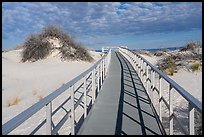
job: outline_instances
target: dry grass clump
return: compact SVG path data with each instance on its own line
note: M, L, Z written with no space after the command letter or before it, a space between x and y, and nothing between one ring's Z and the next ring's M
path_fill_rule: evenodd
M152 55L153 54L148 51L144 50L136 50L136 52L134 53L141 55L146 55L151 57Z
M174 76L172 75L176 72L177 72L175 67L171 67L169 68L168 68L164 71L166 75Z
M43 99L44 97L42 95L38 95L37 97L39 101Z
M172 75L177 72L177 69L175 61L175 56L168 56L159 61L159 63L157 63L158 68L162 71L166 73L168 75Z
M9 107L15 105L17 105L20 101L20 100L19 96L15 96L15 97L7 101L7 106Z
M197 48L198 50L200 46L201 47L198 43L199 42L190 42L192 43L187 43L185 48L184 48L179 51L177 50L169 52L165 51L159 51L157 52L157 56L162 56L162 59L159 61L158 61L157 65L160 70L164 72L168 75L173 75L178 69L182 68L191 72L192 72L196 71L201 70L202 66L202 53L198 52L197 53Z
M159 50L154 53L155 56L158 56L167 55L168 50L162 49L163 50Z
M201 64L197 62L196 62L191 65L191 69L193 72L196 71L200 70Z
M195 53L195 50L199 48L201 46L199 42L195 41L196 42L188 42L185 47L181 48L180 51L194 51Z
M182 68L191 72L197 71L201 70L202 66L202 60L198 59L200 58L196 58L193 56L189 57L191 56L188 55L175 54L173 55L164 56L161 60L158 61L157 65L160 70L164 72L168 75L173 75L173 73L176 73L178 69Z
M93 59L89 53L86 48L83 47L83 45L77 42L67 33L63 31L63 29L58 26L54 25L48 25L47 27L43 28L42 32L37 35L32 35L28 38L24 44L24 49L22 53L22 60L23 62L28 61L37 61L37 60L46 58L53 50L58 49L60 52L62 61L63 60L79 60L91 62ZM58 46L58 47L52 42L50 41L54 39L55 40L59 40L60 42Z
M33 95L37 97L39 101L43 99L44 97L43 96L38 94L38 90L36 89L34 89L32 93Z

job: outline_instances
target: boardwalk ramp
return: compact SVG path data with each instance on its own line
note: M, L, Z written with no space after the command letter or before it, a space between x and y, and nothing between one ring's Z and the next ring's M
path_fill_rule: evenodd
M92 135L90 134L99 135L106 135L104 134L111 135L158 135L165 134L165 132L157 115L154 108L151 103L146 91L138 75L130 63L121 53L117 52L111 52L111 61L109 69L109 73L104 83L97 99L89 114L85 120L78 133L82 135Z

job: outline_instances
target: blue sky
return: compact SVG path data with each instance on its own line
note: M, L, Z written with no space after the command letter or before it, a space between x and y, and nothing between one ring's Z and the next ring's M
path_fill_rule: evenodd
M65 30L75 37L75 39L79 41L89 48L95 49L99 49L103 46L127 46L133 49L176 47L183 46L190 41L198 41L202 42L202 2L129 2L125 3L115 2L51 2L11 2L13 3L3 2L2 5L2 49L8 49L20 44L23 44L29 34L40 32L43 27L49 24L56 24L62 26Z

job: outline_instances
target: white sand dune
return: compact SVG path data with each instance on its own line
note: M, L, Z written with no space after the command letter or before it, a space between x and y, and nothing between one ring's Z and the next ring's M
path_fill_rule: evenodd
M89 51L92 56L95 60L95 61L91 63L80 61L62 61L55 51L51 56L50 56L45 59L34 62L33 63L29 62L21 63L21 57L20 52L21 54L22 49L18 50L12 50L8 52L2 52L2 124L3 124L29 107L39 101L39 96L44 97L48 95L55 90L78 75L83 72L90 67L97 61L101 58L98 53L93 51ZM20 101L17 105L13 105L8 108L8 101L11 100L18 96ZM27 134L29 133L27 128L17 130L12 134ZM44 118L40 117L42 118L38 118L39 122ZM24 124L26 128L29 125ZM45 115L45 113L42 113L41 116ZM43 132L39 132L39 134L43 134ZM46 111L41 110L44 112Z

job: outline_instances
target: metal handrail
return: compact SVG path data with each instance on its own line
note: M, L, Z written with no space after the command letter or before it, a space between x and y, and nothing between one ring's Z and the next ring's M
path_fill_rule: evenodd
M88 74L94 70L99 65L101 65L102 61L103 63L106 57L110 54L110 50L109 49L109 53L105 55L91 67L84 72L79 75L59 88L47 96L43 99L33 105L27 109L10 120L4 124L3 123L2 130L2 134L5 135L9 133L19 126L25 121L28 119L37 112L44 107L50 105L52 101L65 91L71 87L77 82L83 78ZM108 66L108 64L107 63L106 66L106 70ZM107 73L107 72L105 73L103 72L105 76ZM105 66L105 63L104 64Z
M135 54L137 56L146 62L151 68L153 70L156 72L164 79L182 95L187 101L191 103L192 106L196 108L199 112L202 112L202 103L197 99L193 96L187 91L182 87L179 85L173 80L165 74L160 70L154 66L149 62L145 59L139 55L137 54ZM130 50L123 47L122 48L127 50L133 53L134 55L134 53Z
M186 134L195 134L194 131L195 126L194 123L195 123L194 118L194 107L198 112L202 113L202 103L183 88L179 85L173 80L166 75L157 68L150 63L145 59L139 55L135 54L130 50L129 49L124 47L120 47L119 50L121 52L124 54L125 54L131 59L133 66L135 66L137 67L139 72L139 77L141 78L142 82L145 75L146 77L146 81L142 83L145 84L146 84L146 88L148 91L148 85L147 81L148 81L152 84L151 87L151 91L150 98L154 103L153 98L153 92L156 88L156 90L159 95L159 117L162 122L161 100L162 100L168 109L169 110L170 134L173 134L173 117L177 121L182 131ZM175 114L173 110L173 104L172 99L173 101L173 92L171 91L173 88L183 97L188 101L189 108L188 112L189 116L189 132L185 129L183 127ZM161 84L161 80L162 78L167 82L169 83L169 105L167 102L163 97L162 95ZM159 88L158 90L155 86L155 71L159 76ZM148 74L149 72L149 66L150 68L150 74L152 78L149 78ZM143 73L143 74L140 73L144 72ZM136 62L136 66L135 64ZM146 69L145 67L146 65Z

